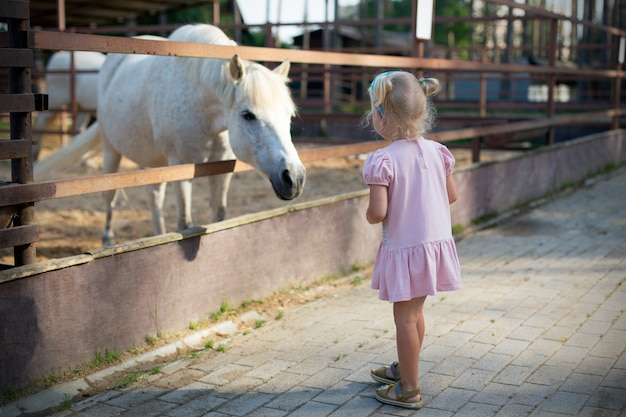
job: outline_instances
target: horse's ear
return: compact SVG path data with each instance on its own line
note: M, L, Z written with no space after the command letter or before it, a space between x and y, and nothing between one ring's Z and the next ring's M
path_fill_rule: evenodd
M230 74L234 81L239 81L244 75L244 68L240 58L239 58L238 54L235 54L230 60L229 64L229 68Z
M288 77L288 75L290 68L290 62L287 58L287 60L283 61L280 65L273 70L273 71L282 76L286 78Z

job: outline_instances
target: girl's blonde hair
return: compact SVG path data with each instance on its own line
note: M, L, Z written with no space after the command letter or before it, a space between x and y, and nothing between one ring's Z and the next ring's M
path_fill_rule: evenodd
M377 75L370 85L369 92L374 108L385 120L389 127L393 140L407 138L416 138L426 133L433 127L436 113L434 107L428 98L434 95L440 90L440 82L435 78L417 78L409 72L401 71L391 71ZM367 118L371 121L371 110Z

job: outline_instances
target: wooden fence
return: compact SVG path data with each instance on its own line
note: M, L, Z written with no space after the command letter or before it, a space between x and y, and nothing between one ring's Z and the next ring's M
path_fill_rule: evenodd
M151 54L207 58L229 58L236 53L249 61L280 62L286 59L300 65L320 65L330 73L333 68L342 67L373 74L383 69L396 68L410 70L418 74L433 72L451 77L458 72L476 74L480 88L478 103L470 105L479 110L476 119L479 125L459 129L438 131L428 136L433 139L444 142L470 138L474 160L478 160L485 138L497 136L504 137L504 141L518 140L524 132L547 132L547 143L553 143L554 127L601 121L610 129L618 129L626 111L623 105L621 88L624 77L621 63L616 62L615 68L596 69L586 68L561 68L551 59L546 66L489 63L445 59L283 49L262 47L228 46L164 42L99 35L30 30L28 26L29 13L28 2L9 0L0 4L0 16L8 22L7 36L0 36L0 66L9 68L10 80L9 93L0 96L0 113L10 113L11 140L0 140L0 159L12 159L12 180L1 185L0 210L0 247L14 247L15 266L35 263L35 243L38 239L37 226L34 216L36 202L44 200L134 186L186 179L251 168L237 161L180 166L57 181L35 182L33 176L31 112L46 110L47 96L31 93L30 70L33 66L33 50L97 51L107 53ZM508 75L522 73L546 79L548 91L547 101L544 105L545 118L482 125L481 120L487 120L487 73ZM572 79L600 79L612 83L611 102L604 107L574 114L557 115L554 93L558 77ZM303 151L300 156L305 163L314 160L370 152L383 144L377 142L366 142L312 151ZM537 13L538 18L550 20L552 30L563 17L549 13ZM329 111L305 116L330 120L337 115ZM626 37L626 31L608 28L611 36ZM528 8L506 0L497 0L501 4L509 4L513 7ZM446 102L443 106L455 106L454 102ZM460 109L465 103L455 103ZM557 48L552 41L549 47Z

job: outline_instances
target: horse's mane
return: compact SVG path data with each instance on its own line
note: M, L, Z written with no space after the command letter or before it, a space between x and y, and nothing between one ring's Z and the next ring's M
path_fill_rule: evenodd
M287 85L288 80L287 78L256 63L244 61L246 66L245 71L245 75L240 84L245 94L249 97L256 108L269 109L274 108L278 105L283 106L286 113L293 116L296 112L296 108Z
M295 115L295 107L289 89L286 84L288 80L282 76L261 65L242 59L245 75L241 82L240 86L255 105L261 108L272 108L278 103L282 103L289 114ZM181 58L188 74L196 79L201 79L207 82L213 82L212 87L218 96L232 98L234 93L233 85L229 82L224 82L227 71L228 62L221 59L187 58ZM168 39L172 41L211 44L216 45L237 46L236 42L232 40L221 30L214 26L206 24L195 24L182 26L172 33Z

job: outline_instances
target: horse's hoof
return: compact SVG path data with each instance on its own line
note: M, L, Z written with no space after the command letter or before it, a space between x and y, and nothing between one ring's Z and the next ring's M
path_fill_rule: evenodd
M103 248L104 247L110 247L113 245L112 240L113 242L113 238L110 236L103 236L102 241Z

